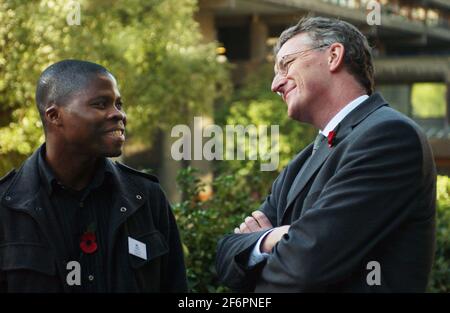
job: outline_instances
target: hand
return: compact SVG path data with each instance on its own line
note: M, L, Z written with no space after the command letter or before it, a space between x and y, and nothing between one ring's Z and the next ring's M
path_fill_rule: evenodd
M271 223L264 213L260 211L254 211L251 216L246 217L244 221L240 226L235 228L234 231L235 234L250 233L269 229L273 227Z
M275 228L262 240L260 248L261 252L266 253L271 253L272 249L275 245L276 243L280 241L284 234L288 233L290 226L291 225L285 225Z

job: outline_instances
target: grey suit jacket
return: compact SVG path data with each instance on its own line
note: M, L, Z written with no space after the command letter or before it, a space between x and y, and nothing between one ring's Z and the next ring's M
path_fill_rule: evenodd
M249 254L263 232L247 234L228 234L218 244L216 266L219 277L224 284L237 291L280 292L424 292L433 261L435 236L435 192L436 170L431 150L426 138L418 126L410 119L390 108L384 99L376 92L354 110L339 124L334 142L331 148L325 140L319 148L297 184L292 186L293 181L305 161L311 153L312 144L299 153L280 174L273 184L271 193L259 209L266 214L274 226L291 225L289 232L278 242L267 260L251 268L246 267ZM380 284L373 284L374 267L370 267L370 261L376 261L380 266ZM295 191L288 197L291 186Z

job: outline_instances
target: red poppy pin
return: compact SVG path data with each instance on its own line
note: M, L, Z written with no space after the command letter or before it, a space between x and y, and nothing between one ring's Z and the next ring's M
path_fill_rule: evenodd
M335 137L336 135L336 130L335 132L334 130L329 132L327 137L328 141L328 146L331 148L334 144Z
M97 251L98 246L97 244L95 232L92 228L95 228L90 226L86 232L81 236L80 245L80 247L83 253L87 254L91 254Z

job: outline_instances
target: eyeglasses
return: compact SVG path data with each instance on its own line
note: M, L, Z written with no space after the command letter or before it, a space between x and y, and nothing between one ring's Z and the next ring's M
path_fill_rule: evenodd
M286 76L288 72L289 68L289 67L301 54L314 50L329 46L328 44L323 44L323 45L300 51L299 51L285 55L276 63L275 74L276 75L280 74L278 75ZM300 55L296 57L291 57L294 55Z

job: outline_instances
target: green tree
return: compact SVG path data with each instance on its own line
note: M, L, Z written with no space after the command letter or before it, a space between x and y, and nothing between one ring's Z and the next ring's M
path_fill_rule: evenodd
M61 59L74 58L89 60L104 65L117 77L130 123L128 128L131 137L149 142L158 129L165 129L176 123L186 123L190 116L199 112L208 113L214 101L227 93L230 86L226 65L216 61L215 44L202 44L198 24L192 19L197 7L197 0L143 0L113 1L99 0L95 1L79 0L81 25L68 25L66 18L74 9L64 0L45 0L37 1L15 0L0 0L0 175L6 172L10 167L19 165L43 140L42 127L35 107L34 96L35 85L39 75L47 66Z

